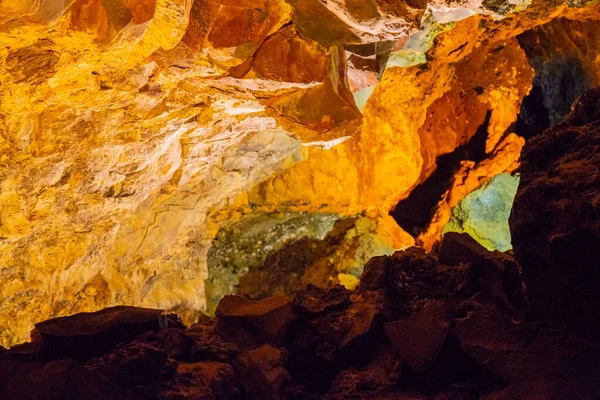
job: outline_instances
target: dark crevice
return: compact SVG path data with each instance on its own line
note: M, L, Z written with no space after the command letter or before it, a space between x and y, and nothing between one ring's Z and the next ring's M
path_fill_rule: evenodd
M550 125L550 118L548 109L544 105L544 95L540 85L534 84L534 85L529 95L524 98L514 130L516 134L528 139L541 133L547 129Z
M556 32L550 24L546 26L542 26L523 33L517 37L520 45L526 54L530 65L535 71L532 91L523 101L518 119L514 129L516 133L528 139L541 133L551 126L561 121L571 111L571 104L584 92L593 86L585 66L578 57L579 50L574 44L565 48L558 45L559 39L555 39Z
M427 180L412 191L409 197L399 202L395 208L390 214L405 231L416 236L427 226L431 218L432 210L438 202L445 191L449 188L453 178L463 160L470 160L477 163L485 159L485 145L491 114L488 110L485 121L478 129L476 133L467 144L460 147L450 153L438 157L436 161L437 166L436 170Z

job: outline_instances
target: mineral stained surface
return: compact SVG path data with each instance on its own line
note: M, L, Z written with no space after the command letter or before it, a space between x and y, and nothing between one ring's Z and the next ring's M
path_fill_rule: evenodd
M533 88L540 97L549 123L568 110L555 97L556 91L574 96L600 81L598 54L598 4L584 1L518 1L254 0L78 0L72 1L2 0L0 8L0 345L11 345L26 339L34 323L50 318L122 304L175 310L188 322L216 303L206 291L205 280L220 274L230 255L222 248L241 248L234 261L269 259L268 251L244 244L244 220L266 221L261 227L290 227L290 233L253 232L253 238L267 237L333 243L315 254L299 281L356 286L354 265L332 268L337 258L362 260L417 243L429 249L439 240L453 208L462 198L498 173L514 172L526 133L515 134L518 116ZM433 211L431 222L416 238L399 228L388 212L435 171L437 158L467 144L485 124L484 160L463 162ZM241 278L233 269L230 275L213 279L213 293L227 292L227 286ZM276 263L241 281L249 287ZM525 125L540 116L531 106ZM221 237L238 246L214 245ZM572 65L580 72L573 80Z

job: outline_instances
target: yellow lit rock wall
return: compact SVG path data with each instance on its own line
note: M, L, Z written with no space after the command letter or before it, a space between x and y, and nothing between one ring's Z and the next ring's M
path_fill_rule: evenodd
M446 24L431 41L432 48L426 54L427 63L404 67L389 67L364 108L362 127L358 133L329 151L311 149L308 159L260 184L248 197L252 205L290 206L297 210L332 211L347 215L368 211L370 215L386 218L389 211L415 187L435 170L435 159L465 143L473 136L489 110L491 117L486 145L489 161L472 174L468 172L472 167L464 166L460 175L470 174L469 184L456 191L452 188L439 205L431 224L417 241L429 250L440 237L442 228L449 218L450 208L462 197L498 173L515 171L523 141L509 130L517 118L522 100L529 93L534 73L515 37L529 29L547 23L557 16L588 20L594 25L599 17L597 5L583 10L537 2L535 6L501 20L483 16L475 16ZM414 50L398 52L397 57L414 58Z
M488 161L505 160L486 169L502 172L515 167L520 140L506 135L532 77L514 40L516 35L560 16L590 20L598 17L597 6L573 7L541 1L496 9L486 8L476 1L460 4L433 1L416 6L422 2L283 0L132 0L55 2L6 0L0 2L0 344L6 346L25 340L34 323L55 316L125 304L174 309L190 320L206 308L207 253L219 227L233 223L249 210L286 210L363 216L375 221L374 235L392 249L411 243L414 239L397 227L387 212L434 170L435 158L470 138L483 111L492 110ZM384 40L407 44L398 52L360 115L349 89L343 44L371 43ZM463 117L455 129L443 129L429 119L444 112L452 123ZM444 103L456 108L457 114L448 113Z

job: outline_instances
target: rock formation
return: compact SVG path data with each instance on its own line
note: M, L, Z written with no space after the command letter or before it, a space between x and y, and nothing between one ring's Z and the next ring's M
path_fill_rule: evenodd
M273 294L289 294L303 284L356 286L366 259L418 244L429 250L436 246L453 208L463 197L499 173L515 171L520 153L532 122L547 115L548 124L556 122L579 92L598 83L598 4L586 1L534 1L242 0L76 0L72 1L2 0L0 12L0 344L7 346L23 341L35 323L55 317L120 305L166 309L178 313L188 324L215 307L220 296L236 290L257 300ZM436 187L431 217L419 231L402 230L388 213L435 172L438 159L472 142L483 131L481 158L463 157L448 182ZM215 377L232 376L228 366L207 367ZM555 99L560 82L566 82L565 100ZM543 111L530 106L535 93L542 99ZM280 260L289 258L299 267L280 268ZM64 372L77 373L73 365L64 365ZM293 270L292 279L285 281L284 271ZM183 366L181 374L199 375ZM257 287L268 276L269 287ZM306 259L297 256L309 248Z
M597 286L600 281L600 271L598 264L600 251L600 89L593 89L582 95L574 105L573 110L565 120L541 135L535 137L526 144L522 157L521 180L510 219L515 255L524 267L530 279L529 287L532 313L552 326L574 331L596 339L600 333L600 300L597 295Z
M225 296L218 305L216 320L205 319L187 328L174 316L147 309L119 308L55 319L36 325L31 342L0 353L0 396L4 399L205 399L403 399L457 398L469 399L546 398L551 399L594 398L600 389L600 345L531 322L525 314L527 296L522 268L509 254L490 252L466 234L447 233L437 257L415 247L387 256L373 258L365 267L360 286L352 292L341 286L325 289L307 285L292 297L278 296L257 302L238 296Z
M596 268L600 243L600 178L600 88L582 94L565 120L527 142L522 155L519 185L510 221L516 260L510 252L490 251L466 233L446 232L435 254L416 247L370 259L364 266L359 285L351 291L341 285L325 288L309 284L290 296L277 295L256 302L239 295L225 295L219 302L213 319L205 315L188 327L175 315L162 310L130 307L114 307L95 312L56 318L36 324L30 335L31 342L0 350L0 398L9 400L208 399L457 399L594 399L600 391L599 305L594 296L600 281ZM508 175L500 175L482 189L487 190Z
M443 227L443 233L450 232L467 232L480 243L490 250L508 251L513 247L508 222L519 182L519 176L513 176L506 174L498 174L477 189L464 197L451 211L452 215L449 222Z

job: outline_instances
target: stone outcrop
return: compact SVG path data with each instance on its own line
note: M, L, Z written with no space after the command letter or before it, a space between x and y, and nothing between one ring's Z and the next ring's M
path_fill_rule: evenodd
M372 260L366 267L360 287L352 292L340 287L321 289L309 286L297 292L292 299L281 296L255 303L232 295L222 299L215 320L206 318L188 328L175 323L137 329L143 321L152 322L162 311L142 309L110 310L47 321L53 332L94 333L92 346L99 354L81 353L78 361L70 359L71 354L43 333L39 338L40 348L21 346L0 353L0 395L4 399L191 399L422 399L437 398L492 399L541 397L551 399L594 398L600 388L600 344L531 322L523 312L525 282L518 265L509 254L488 251L466 234L447 233L438 256L427 254L416 248ZM134 338L120 336L106 315L117 316L123 326L136 327Z
M530 281L529 287L532 312L539 318L553 326L572 330L596 339L600 333L600 301L597 295L597 288L600 281L598 262L600 255L600 133L600 90L594 89L582 95L575 103L572 111L564 121L544 133L533 138L526 144L522 157L521 179L510 219L510 223L516 257L523 266Z

